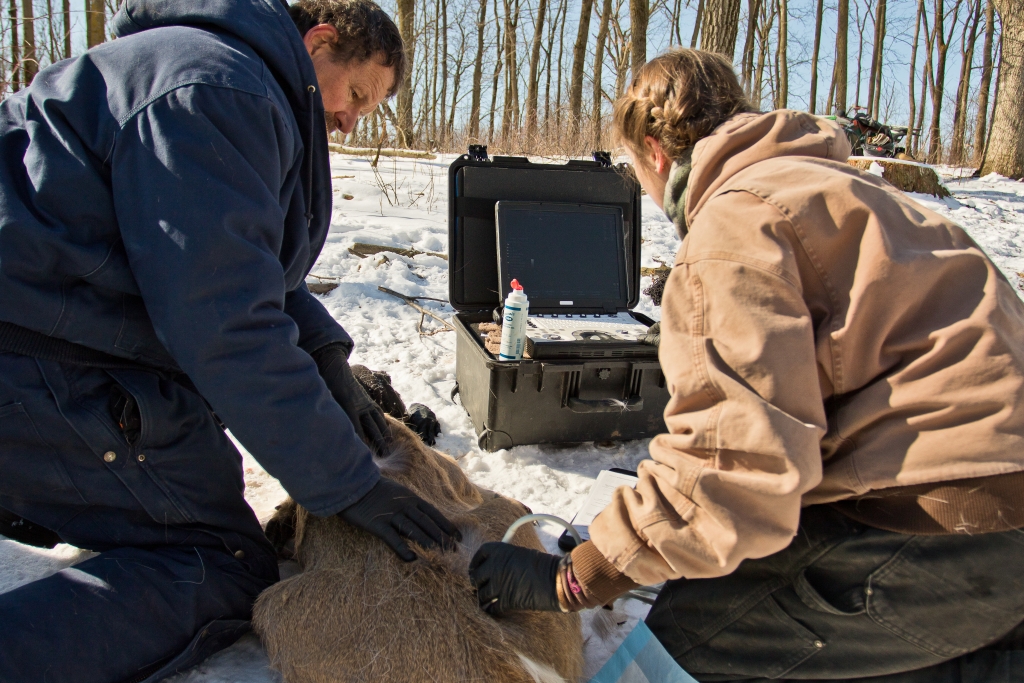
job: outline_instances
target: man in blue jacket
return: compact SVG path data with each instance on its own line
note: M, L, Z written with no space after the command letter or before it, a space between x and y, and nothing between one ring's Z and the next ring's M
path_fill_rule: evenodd
M98 556L0 596L0 681L154 681L191 665L244 633L255 595L278 578L274 553L243 496L242 460L219 426L221 421L302 506L319 516L336 515L384 539L404 560L416 559L406 542L450 546L459 533L440 513L405 488L381 478L370 451L387 448L386 422L353 378L347 360L353 342L303 284L328 235L332 196L326 128L350 132L358 119L394 93L406 67L401 38L391 19L369 0L302 0L289 8L275 0L126 0L113 22L118 39L41 71L31 86L0 104L0 508Z

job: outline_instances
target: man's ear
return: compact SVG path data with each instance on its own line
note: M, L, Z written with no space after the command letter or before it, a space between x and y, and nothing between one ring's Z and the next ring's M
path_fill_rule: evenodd
M307 51L311 56L322 49L327 48L329 49L335 45L339 38L339 34L336 28L328 24L319 24L309 29L303 38Z

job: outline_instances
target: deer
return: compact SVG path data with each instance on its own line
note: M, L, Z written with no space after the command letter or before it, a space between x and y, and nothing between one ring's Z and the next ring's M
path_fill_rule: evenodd
M386 455L374 458L382 475L408 487L437 508L460 529L463 538L455 552L413 546L418 560L406 564L378 538L335 517L317 518L289 498L267 524L267 533L279 548L294 528L294 556L303 571L264 590L254 605L253 626L274 666L288 683L449 683L478 681L492 683L577 683L583 671L583 638L579 614L521 612L494 618L481 609L467 573L470 559L483 542L501 540L509 526L530 511L522 503L474 485L452 458L425 445L410 428L389 416L391 447ZM531 524L517 528L511 543L539 550L545 550Z

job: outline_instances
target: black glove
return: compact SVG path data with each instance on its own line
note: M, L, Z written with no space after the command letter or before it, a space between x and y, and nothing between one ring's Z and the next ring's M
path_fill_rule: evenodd
M513 611L562 611L558 600L556 580L560 561L559 557L531 549L500 542L490 542L482 545L469 564L470 579L477 589L479 602L482 608L490 614L496 616Z
M391 384L391 377L385 372L371 370L361 365L351 365L353 375L372 400L388 415L399 420L405 419L406 408L401 397Z
M387 453L387 440L385 436L389 430L387 422L380 408L374 403L354 377L347 359L347 354L343 346L334 343L312 353L319 372L334 398L346 413L351 421L356 433L370 448L375 454L380 455Z
M380 538L405 562L415 561L416 556L403 539L412 541L425 548L441 547L451 551L462 538L460 531L432 505L404 486L386 478L381 478L375 486L354 504L337 513L341 519Z
M441 432L440 425L434 413L428 407L423 404L416 403L409 406L409 413L404 419L405 424L409 426L413 431L419 435L421 439L426 445L432 446L436 443L436 438Z
M656 347L660 347L660 321L649 327L648 331L640 339L641 343L649 344Z

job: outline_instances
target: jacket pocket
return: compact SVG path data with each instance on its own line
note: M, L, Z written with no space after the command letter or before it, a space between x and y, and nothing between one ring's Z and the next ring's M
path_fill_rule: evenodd
M685 653L678 661L684 668L694 673L728 674L740 678L779 678L817 654L826 645L820 638L786 613L771 594L700 646Z
M67 506L66 514L62 512L60 516L65 522L88 504L72 481L59 455L42 437L34 422L20 402L0 407L0 492L0 496L29 505Z

